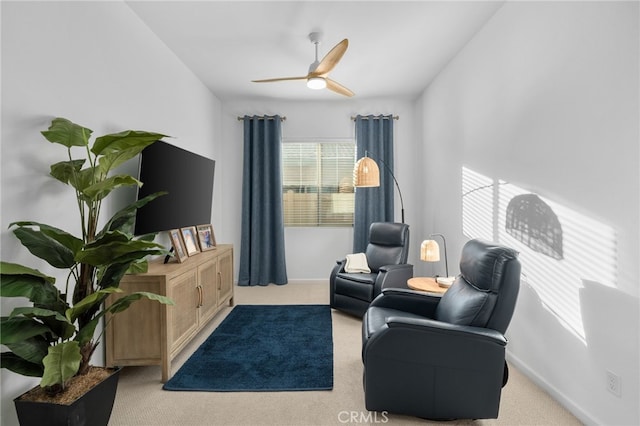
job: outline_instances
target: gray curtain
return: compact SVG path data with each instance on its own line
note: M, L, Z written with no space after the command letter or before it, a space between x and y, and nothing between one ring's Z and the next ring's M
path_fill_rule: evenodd
M287 283L284 240L284 225L282 200L281 145L281 116L266 117L244 116L244 144L242 206L242 222L240 256L240 265L238 285L249 286Z
M354 232L353 253L365 252L368 241L368 235L370 224L374 222L394 222L394 192L395 184L393 178L381 160L385 163L388 168L393 171L394 158L393 153L393 115L383 116L365 116L357 115L355 121L355 129L357 152L357 159L362 158L367 150L369 156L378 164L380 172L380 186L371 188L356 188L355 195Z

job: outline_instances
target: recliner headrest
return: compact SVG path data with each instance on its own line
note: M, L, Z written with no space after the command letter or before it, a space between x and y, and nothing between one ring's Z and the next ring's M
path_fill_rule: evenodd
M369 236L369 243L380 245L401 246L405 244L405 239L407 238L409 225L401 223L383 222L375 222L370 225Z
M465 280L478 289L494 292L498 290L504 274L507 262L518 257L518 252L510 248L485 241L475 239L467 242L462 250L460 265L460 271Z

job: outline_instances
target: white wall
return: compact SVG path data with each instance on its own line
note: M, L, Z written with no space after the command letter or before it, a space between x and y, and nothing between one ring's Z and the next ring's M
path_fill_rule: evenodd
M311 102L281 101L247 101L225 102L223 106L223 138L225 142L225 167L223 173L223 197L226 205L223 214L224 222L232 227L216 231L217 240L232 242L239 252L240 243L243 140L243 125L236 117L247 115L271 115L278 114L286 116L283 126L283 138L354 138L354 123L350 117L360 114L393 114L401 117L394 123L395 157L395 174L401 188L406 212L405 221L410 224L411 246L410 262L418 262L417 255L422 235L419 216L415 214L421 184L414 179L413 172L418 165L419 157L415 155L418 149L414 133L413 102L402 99L383 99L363 100L339 98L335 101ZM285 230L285 245L287 269L289 281L304 280L327 280L335 261L352 252L353 228L304 228L292 227ZM400 221L400 203L396 192L396 220ZM235 259L237 279L239 254Z
M64 283L64 277L43 263L38 263L6 228L15 220L32 220L44 222L79 234L74 200L70 190L48 176L49 164L65 159L66 151L57 145L48 143L38 132L46 129L54 116L62 116L94 130L94 136L129 129L151 130L174 136L171 142L216 160L220 150L220 103L170 51L149 30L125 4L108 2L2 2L2 147L1 218L2 260L28 264L56 277L59 283ZM26 379L2 368L1 373L2 425L17 424L12 399L38 383L36 379ZM2 315L7 315L15 302L2 300ZM96 357L99 363L103 355L98 353Z
M639 358L638 270L639 166L639 41L638 2L511 2L507 2L425 91L416 108L425 120L420 130L425 142L424 162L435 166L426 171L428 185L423 202L426 226L431 224L452 237L450 252L458 253L467 236L462 235L461 168L465 166L492 179L501 179L549 200L562 215L566 243L564 260L541 260L557 272L541 271L536 262L542 256L519 244L525 277L510 330L509 358L588 424L625 425L639 424L638 401ZM611 236L614 247L609 261L597 266L593 277L586 270L602 260L596 250L600 233ZM606 369L621 376L622 390L620 398L606 391ZM568 246L571 236L583 239L576 246ZM570 258L578 259L581 267L571 270ZM438 207L429 208L433 200L438 200Z

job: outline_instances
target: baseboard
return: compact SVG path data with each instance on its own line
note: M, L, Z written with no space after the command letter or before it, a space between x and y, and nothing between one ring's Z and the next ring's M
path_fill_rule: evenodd
M584 411L583 408L575 404L575 402L560 391L532 369L518 358L507 350L506 360L521 372L535 384L542 389L569 411L585 425L591 425L595 426L605 424L592 416Z
M287 284L302 285L308 284L315 285L329 285L329 282L328 278L326 279L288 279L288 280ZM238 286L238 282L236 280L233 285ZM269 285L273 285L275 284L271 284Z
M301 284L324 285L328 285L329 283L328 279L289 279L287 284Z

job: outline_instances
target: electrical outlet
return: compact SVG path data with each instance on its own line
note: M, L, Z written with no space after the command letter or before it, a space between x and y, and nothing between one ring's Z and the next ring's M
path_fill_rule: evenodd
M607 390L615 395L619 397L621 396L621 377L616 374L612 372L607 370L606 373L606 377L607 383L606 381Z

